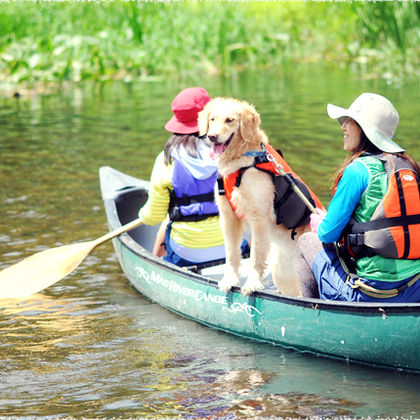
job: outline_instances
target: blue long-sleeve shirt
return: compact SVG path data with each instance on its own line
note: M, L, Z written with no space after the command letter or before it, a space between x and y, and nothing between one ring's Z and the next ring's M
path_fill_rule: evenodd
M329 205L327 213L323 220L318 227L318 236L321 241L325 243L332 243L338 241L344 228L345 228L369 183L370 176L367 167L359 161L355 160L347 166L343 173L343 175L337 186L337 190Z

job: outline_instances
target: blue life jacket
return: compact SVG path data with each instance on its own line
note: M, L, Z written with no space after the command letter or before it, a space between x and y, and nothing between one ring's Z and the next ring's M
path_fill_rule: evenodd
M214 200L214 190L217 174L217 168L210 177L201 180L194 178L184 165L181 160L174 158L174 168L172 180L173 191L170 192L169 215L171 221L200 221L219 214L217 206Z

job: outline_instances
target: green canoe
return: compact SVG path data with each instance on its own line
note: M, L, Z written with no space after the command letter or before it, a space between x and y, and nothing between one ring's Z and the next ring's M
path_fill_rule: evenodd
M277 294L271 281L267 280L267 287L263 292L244 297L237 286L228 295L217 289L217 282L223 274L223 264L198 270L179 268L152 255L151 251L158 227L143 225L114 239L113 243L122 268L132 286L141 294L165 308L202 324L239 336L318 355L379 367L420 373L420 304L360 303L326 301L285 296ZM148 182L125 174L108 167L101 167L100 172L100 181L102 196L110 229L113 230L137 218L138 210L147 200Z

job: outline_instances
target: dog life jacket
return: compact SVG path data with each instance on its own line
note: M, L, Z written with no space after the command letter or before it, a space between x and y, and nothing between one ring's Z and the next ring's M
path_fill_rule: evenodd
M180 160L173 158L174 162L174 168L172 180L173 189L170 193L170 200L168 213L171 221L200 221L219 214L217 205L214 200L214 188L217 176L217 170L209 177L205 179L197 179L191 174Z
M239 187L244 173L248 168L255 168L271 175L275 188L275 195L273 204L276 217L276 224L282 224L289 229L294 229L308 223L311 212L301 198L296 194L291 185L291 181L298 186L298 187L314 207L322 208L322 204L318 198L294 172L286 162L280 153L275 150L270 144L264 144L261 151L251 152L246 153L247 156L254 156L254 161L252 165L241 168L225 177L218 178L219 195L225 195L233 209L237 214L237 210L231 200L232 194L234 187ZM288 176L281 176L276 168L276 164L281 166ZM274 160L268 159L269 155ZM294 235L292 232L292 239Z
M407 161L398 156L386 154L370 155L383 163L386 173L387 188L385 193L372 215L369 221L361 222L352 219L345 231L341 244L354 259L369 256L379 255L386 258L401 259L420 259L420 201L420 184L418 175Z

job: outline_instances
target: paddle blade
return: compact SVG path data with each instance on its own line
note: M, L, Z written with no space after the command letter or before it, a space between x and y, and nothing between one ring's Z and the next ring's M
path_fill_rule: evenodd
M33 255L5 269L0 272L0 299L27 297L44 289L60 280L72 272L97 245L97 241L90 241L58 247L46 250Z

